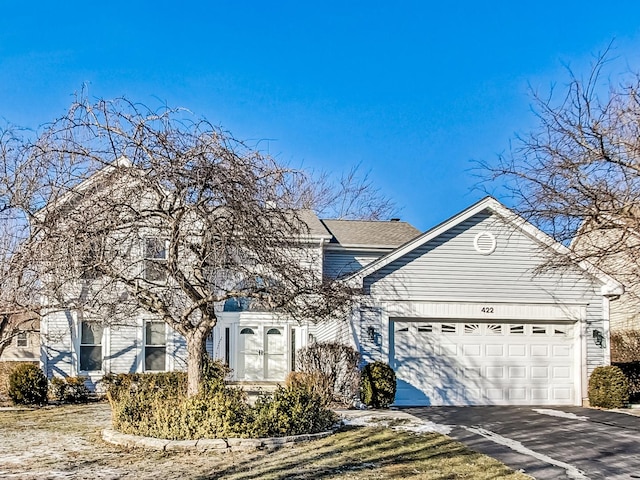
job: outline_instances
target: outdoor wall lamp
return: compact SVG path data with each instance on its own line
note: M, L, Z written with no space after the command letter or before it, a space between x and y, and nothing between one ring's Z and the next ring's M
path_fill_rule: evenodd
M376 331L374 327L370 326L368 327L367 328L367 335L368 339L371 343L375 343L376 339Z
M592 334L595 345L601 348L604 348L605 339L603 334L601 330L599 329L594 329Z

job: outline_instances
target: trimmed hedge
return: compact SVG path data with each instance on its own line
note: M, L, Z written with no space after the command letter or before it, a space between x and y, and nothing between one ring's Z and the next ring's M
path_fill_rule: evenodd
M22 364L14 368L9 375L9 380L8 395L15 404L40 405L47 403L48 385L47 378L39 367L33 364Z
M387 408L394 402L396 391L396 378L395 373L391 367L386 363L378 361L365 365L361 373L361 398L362 402L369 406L376 408Z
M594 369L589 379L588 394L590 405L595 407L610 408L621 408L627 405L629 398L629 387L627 379L621 369L615 366L602 366Z
M186 396L186 374L182 372L117 375L105 376L104 381L111 406L113 427L120 432L175 440L210 438L282 436L325 431L336 422L335 414L326 408L324 398L305 384L297 384L278 389L275 393L259 397L254 407L250 406L245 392L238 388L229 387L224 380L229 372L228 368L219 362L210 362L205 368L203 383L199 393L191 398Z

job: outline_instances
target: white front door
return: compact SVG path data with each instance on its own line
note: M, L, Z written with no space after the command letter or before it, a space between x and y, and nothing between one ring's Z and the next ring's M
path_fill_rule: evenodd
M287 372L287 354L286 329L281 326L266 326L253 325L239 327L239 351L236 375L239 380L284 380Z

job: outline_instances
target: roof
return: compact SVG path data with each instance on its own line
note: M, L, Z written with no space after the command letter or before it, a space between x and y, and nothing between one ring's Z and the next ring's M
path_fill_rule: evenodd
M347 220L323 219L322 222L326 228L332 235L331 244L339 244L344 247L395 248L417 237L421 232L409 223L395 220L387 221Z
M496 214L541 244L554 250L559 254L571 256L571 251L565 246L557 242L532 224L510 210L492 197L486 197L470 207L422 234L364 267L350 276L349 279L354 282L361 282L366 277L428 242L464 221L485 210ZM577 265L602 283L601 295L621 295L624 291L624 287L620 283L591 264L585 261L576 261Z
M303 210L299 210L297 213L301 221L305 223L309 230L308 233L313 238L330 238L331 234L326 229L322 222L312 210L305 209Z

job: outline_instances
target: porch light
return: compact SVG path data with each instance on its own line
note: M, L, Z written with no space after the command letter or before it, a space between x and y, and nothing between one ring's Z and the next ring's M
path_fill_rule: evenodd
M601 330L599 329L594 329L592 334L595 345L601 348L604 348L605 339L603 334Z

